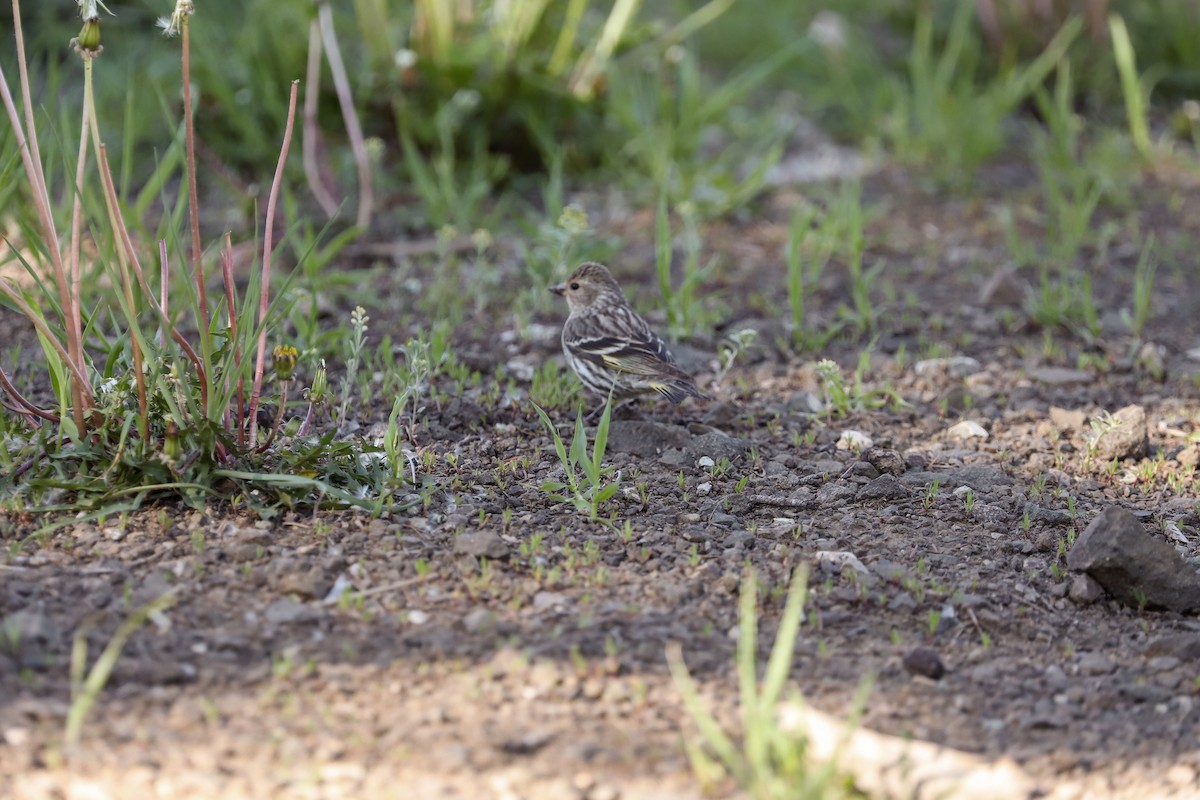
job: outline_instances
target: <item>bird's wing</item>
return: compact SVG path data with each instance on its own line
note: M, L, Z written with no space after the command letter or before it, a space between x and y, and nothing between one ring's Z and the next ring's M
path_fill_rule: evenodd
M577 355L612 369L641 376L688 378L675 364L674 360L666 346L641 318L632 313L624 314L616 313L603 320L589 320L585 323L571 326L564 338Z

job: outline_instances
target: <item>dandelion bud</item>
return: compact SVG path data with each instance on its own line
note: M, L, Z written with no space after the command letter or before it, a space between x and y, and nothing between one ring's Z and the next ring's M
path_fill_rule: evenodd
M318 404L324 402L328 396L328 376L324 361L323 359L316 370L310 390L308 399L311 403Z
M84 51L96 52L100 49L101 35L100 23L98 18L93 18L85 21L76 41L77 46Z
M288 380L293 376L298 357L298 351L294 346L288 345L283 346L276 346L273 351L273 362L276 373L279 379L284 381Z
M182 451L178 428L173 421L168 421L166 427L163 445L163 452L166 458L173 462L179 459Z

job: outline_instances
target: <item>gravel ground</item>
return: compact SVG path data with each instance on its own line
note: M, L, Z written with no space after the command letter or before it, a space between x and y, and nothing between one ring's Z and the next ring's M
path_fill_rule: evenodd
M1003 235L986 199L967 202L910 193L871 224L869 257L889 260L879 306L877 338L865 387L892 389L906 404L834 416L813 412L824 396L813 361L779 352L780 323L755 308L752 288L783 279L778 255L794 193L781 188L753 220L708 231L727 268L709 289L730 307L722 332L755 327L759 340L704 402L631 408L614 421L608 451L622 488L603 510L630 527L609 527L549 498L540 485L563 473L522 380L500 400L477 388L429 409L411 433L427 459L422 478L438 485L429 503L374 519L359 513L287 513L264 521L220 505L200 512L166 502L120 520L70 526L8 553L0 567L0 749L0 794L6 797L700 798L680 742L692 729L665 667L664 649L675 641L719 718L736 727L735 639L738 586L748 563L763 581L759 621L764 655L772 639L790 575L807 564L811 591L790 677L814 709L845 716L863 679L873 677L863 728L1010 762L1040 791L1061 797L1200 797L1200 619L1191 614L1124 605L1067 568L1067 551L1106 506L1134 511L1147 536L1165 540L1194 564L1200 544L1195 478L1200 363L1189 361L1200 298L1186 223L1200 196L1192 186L1152 183L1141 187L1144 225L1154 227L1158 208L1178 209L1160 235L1166 257L1156 279L1153 321L1139 340L1122 324L1137 247L1087 255L1103 317L1098 340L1035 328L1006 300L1023 296L1031 276L1004 274ZM84 625L93 658L131 609L172 590L176 605L131 637L74 753L60 746L70 696L68 667L73 633ZM557 358L555 316L521 333L499 314L487 336L465 333L458 349L484 368ZM630 241L628 266L613 266L635 297L651 297L646 220L604 221ZM1130 442L1096 439L1106 416L1128 406L1142 411L1146 435ZM813 297L815 318L831 319L847 295L846 278L831 268ZM681 345L680 360L710 381L719 340ZM885 171L868 182L868 196L901 196L909 176ZM848 376L864 343L836 340L827 351ZM372 332L403 338L405 323L372 309ZM9 542L28 536L35 520L0 516ZM404 275L377 277L380 295L392 297ZM387 416L376 408L364 431Z

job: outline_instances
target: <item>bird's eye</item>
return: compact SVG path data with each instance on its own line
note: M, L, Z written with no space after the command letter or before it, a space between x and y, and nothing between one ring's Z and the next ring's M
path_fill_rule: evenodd
M574 282L570 284L570 289L573 290L578 290L580 287L578 283Z

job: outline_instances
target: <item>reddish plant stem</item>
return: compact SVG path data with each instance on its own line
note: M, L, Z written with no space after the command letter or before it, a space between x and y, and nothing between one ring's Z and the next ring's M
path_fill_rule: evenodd
M4 371L0 367L0 386L18 405L12 406L7 403L2 404L15 414L43 419L57 424L61 419L51 412L40 409L23 397L11 382Z
M253 384L248 412L250 423L249 446L255 447L257 438L257 411L261 397L263 373L265 368L267 327L266 322L270 299L269 295L274 231L274 216L282 181L284 169L293 131L299 81L292 81L288 113L280 155L269 195L265 222L261 289L258 320L259 331Z
M200 316L199 324L201 332L209 331L209 316L202 260L197 181L195 162L195 140L193 116L193 105L190 75L190 26L188 17L184 16L182 23L182 74L186 153L192 246L192 266L197 286L198 307ZM207 415L207 400L204 407Z

